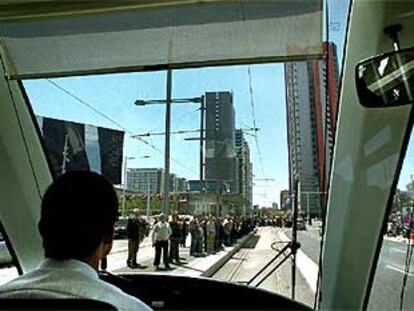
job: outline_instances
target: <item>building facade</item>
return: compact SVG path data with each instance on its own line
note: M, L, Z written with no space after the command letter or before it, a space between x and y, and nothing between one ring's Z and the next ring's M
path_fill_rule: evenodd
M320 215L321 209L322 196L327 188L327 179L329 175L334 134L336 125L338 90L338 70L336 52L336 46L332 43L324 43L324 59L320 61L285 63L286 102L287 114L289 165L290 193L294 192L296 181L298 183L301 196L298 201L302 209L315 216Z
M142 193L148 193L148 188L151 193L163 193L164 170L160 168L133 168L127 170L127 189L131 191ZM187 180L184 178L177 177L177 175L171 172L169 182L169 193L178 193L187 191Z
M290 194L289 190L282 190L280 193L280 209L285 210L290 208L291 207L290 200Z
M188 183L186 179L187 178L177 178L177 191L175 191L180 193L183 192L187 192L188 190Z
M148 191L151 193L161 193L163 185L163 169L159 168L133 168L127 170L127 189L133 191L141 193L147 193Z
M238 164L238 178L237 176L239 193L248 201L247 209L252 210L252 197L253 177L252 164L250 158L250 149L248 144L243 135L243 130L237 129L235 132L235 148L237 156Z
M227 214L228 212L227 206L223 202L223 197L222 193L218 192L207 192L203 191L201 192L194 192L188 194L188 209L192 215L207 215L222 216Z
M206 100L206 137L205 168L205 178L208 180L215 180L224 182L228 184L231 193L238 193L237 169L237 158L234 146L235 144L235 111L233 105L233 97L231 92L209 92L205 94Z

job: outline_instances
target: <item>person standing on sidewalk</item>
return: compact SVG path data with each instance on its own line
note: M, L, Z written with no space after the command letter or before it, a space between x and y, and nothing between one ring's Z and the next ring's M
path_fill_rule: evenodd
M174 262L179 265L181 264L179 256L179 245L182 239L182 230L178 221L178 215L173 215L170 224L171 229L170 242L170 262L176 261Z
M132 268L138 268L137 259L137 254L139 247L140 240L139 239L139 227L140 227L138 218L139 216L139 209L134 209L129 215L126 231L128 240L128 250L127 267Z
M182 221L182 225L181 229L182 231L182 236L181 243L180 243L182 247L186 247L186 240L189 232L189 228L188 221L190 220L184 217Z
M200 226L199 221L197 216L195 216L191 221L189 225L189 229L191 237L190 254L190 256L193 256L198 257L200 254L200 248L202 248L201 243L202 243L201 239L203 234L201 229Z
M231 235L232 225L232 221L230 218L230 216L226 216L228 217L224 220L223 225L224 240L225 240L224 243L226 246L230 246L231 244Z
M211 254L215 251L214 247L216 231L216 225L214 220L212 216L210 215L206 223L207 243L207 253Z
M208 220L206 216L202 216L200 223L200 226L203 232L202 247L203 253L207 253L207 220Z
M169 239L171 235L171 228L168 222L166 222L166 218L164 214L160 214L159 220L155 225L152 234L152 239L153 247L155 247L155 254L154 265L158 271L161 257L161 251L163 254L163 262L166 269L170 269L168 254L168 247Z

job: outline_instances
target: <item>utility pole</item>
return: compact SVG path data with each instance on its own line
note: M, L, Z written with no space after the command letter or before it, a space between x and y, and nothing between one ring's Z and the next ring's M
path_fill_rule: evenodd
M151 200L150 196L151 194L150 187L150 183L148 179L147 181L147 209L146 214L147 218L147 222L149 222L150 205L150 200Z
M294 199L292 202L293 217L292 222L292 242L294 246L298 245L297 244L297 226L298 208L300 205L300 192L301 186L299 181L295 181L295 185L294 194L295 194ZM291 297L294 301L295 297L296 277L296 254L297 250L296 247L292 248L292 259L291 274L292 282Z
M200 116L200 158L199 162L200 168L200 183L203 184L204 182L204 132L205 132L204 125L204 119L206 107L205 103L206 97L207 96L203 96L201 97Z
M168 198L169 192L170 167L170 142L171 120L171 107L172 85L172 70L168 68L167 73L167 89L166 96L167 94L166 103L166 112L165 129L166 133L165 138L165 153L164 174L164 178L162 206L162 212L168 216L169 214Z
M125 196L125 191L127 184L127 163L128 159L135 159L135 157L129 157L125 156L124 161L124 169L123 186L123 191L122 208L122 215L125 216L125 203L126 199Z

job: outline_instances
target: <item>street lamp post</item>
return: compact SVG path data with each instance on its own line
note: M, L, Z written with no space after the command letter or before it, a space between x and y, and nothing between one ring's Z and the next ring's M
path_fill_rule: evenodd
M200 114L200 157L199 162L200 168L199 166L200 174L200 183L203 184L204 178L204 131L205 133L204 124L204 119L206 107L206 105L205 101L206 97L202 95L201 99Z
M150 188L150 182L148 178L147 181L147 212L146 210L147 221L149 221L150 204L150 199L151 201L150 197L151 193Z
M169 214L168 198L169 192L170 164L170 147L171 125L171 103L201 103L200 113L201 111L200 148L200 180L203 180L204 176L203 171L203 150L204 146L203 142L204 124L204 113L205 107L204 100L204 96L192 98L174 99L171 98L172 84L172 73L170 69L167 72L167 96L166 100L136 100L135 103L136 106L141 106L159 104L166 104L165 136L164 180L163 191L162 212L167 215Z
M129 157L125 156L124 159L124 169L123 192L122 209L122 215L125 215L125 189L127 185L127 163L128 159L131 160L135 159L135 157Z
M167 74L167 87L166 110L166 116L165 125L166 129L165 142L165 147L164 170L164 179L162 205L162 211L165 215L169 215L168 198L169 190L170 168L170 147L171 115L171 103L172 81L172 73L171 69L168 69Z

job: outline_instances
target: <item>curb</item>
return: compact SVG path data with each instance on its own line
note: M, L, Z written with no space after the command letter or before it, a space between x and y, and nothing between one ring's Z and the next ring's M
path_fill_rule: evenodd
M391 237L384 235L383 238L383 240L391 241L391 242L407 244L407 241L408 239L401 236L395 237Z
M257 233L257 229L255 229L255 230L246 235L245 237L241 238L237 241L235 246L225 255L221 258L204 272L202 272L200 276L205 277L211 277L225 264L232 258L234 254L238 252L255 233Z

